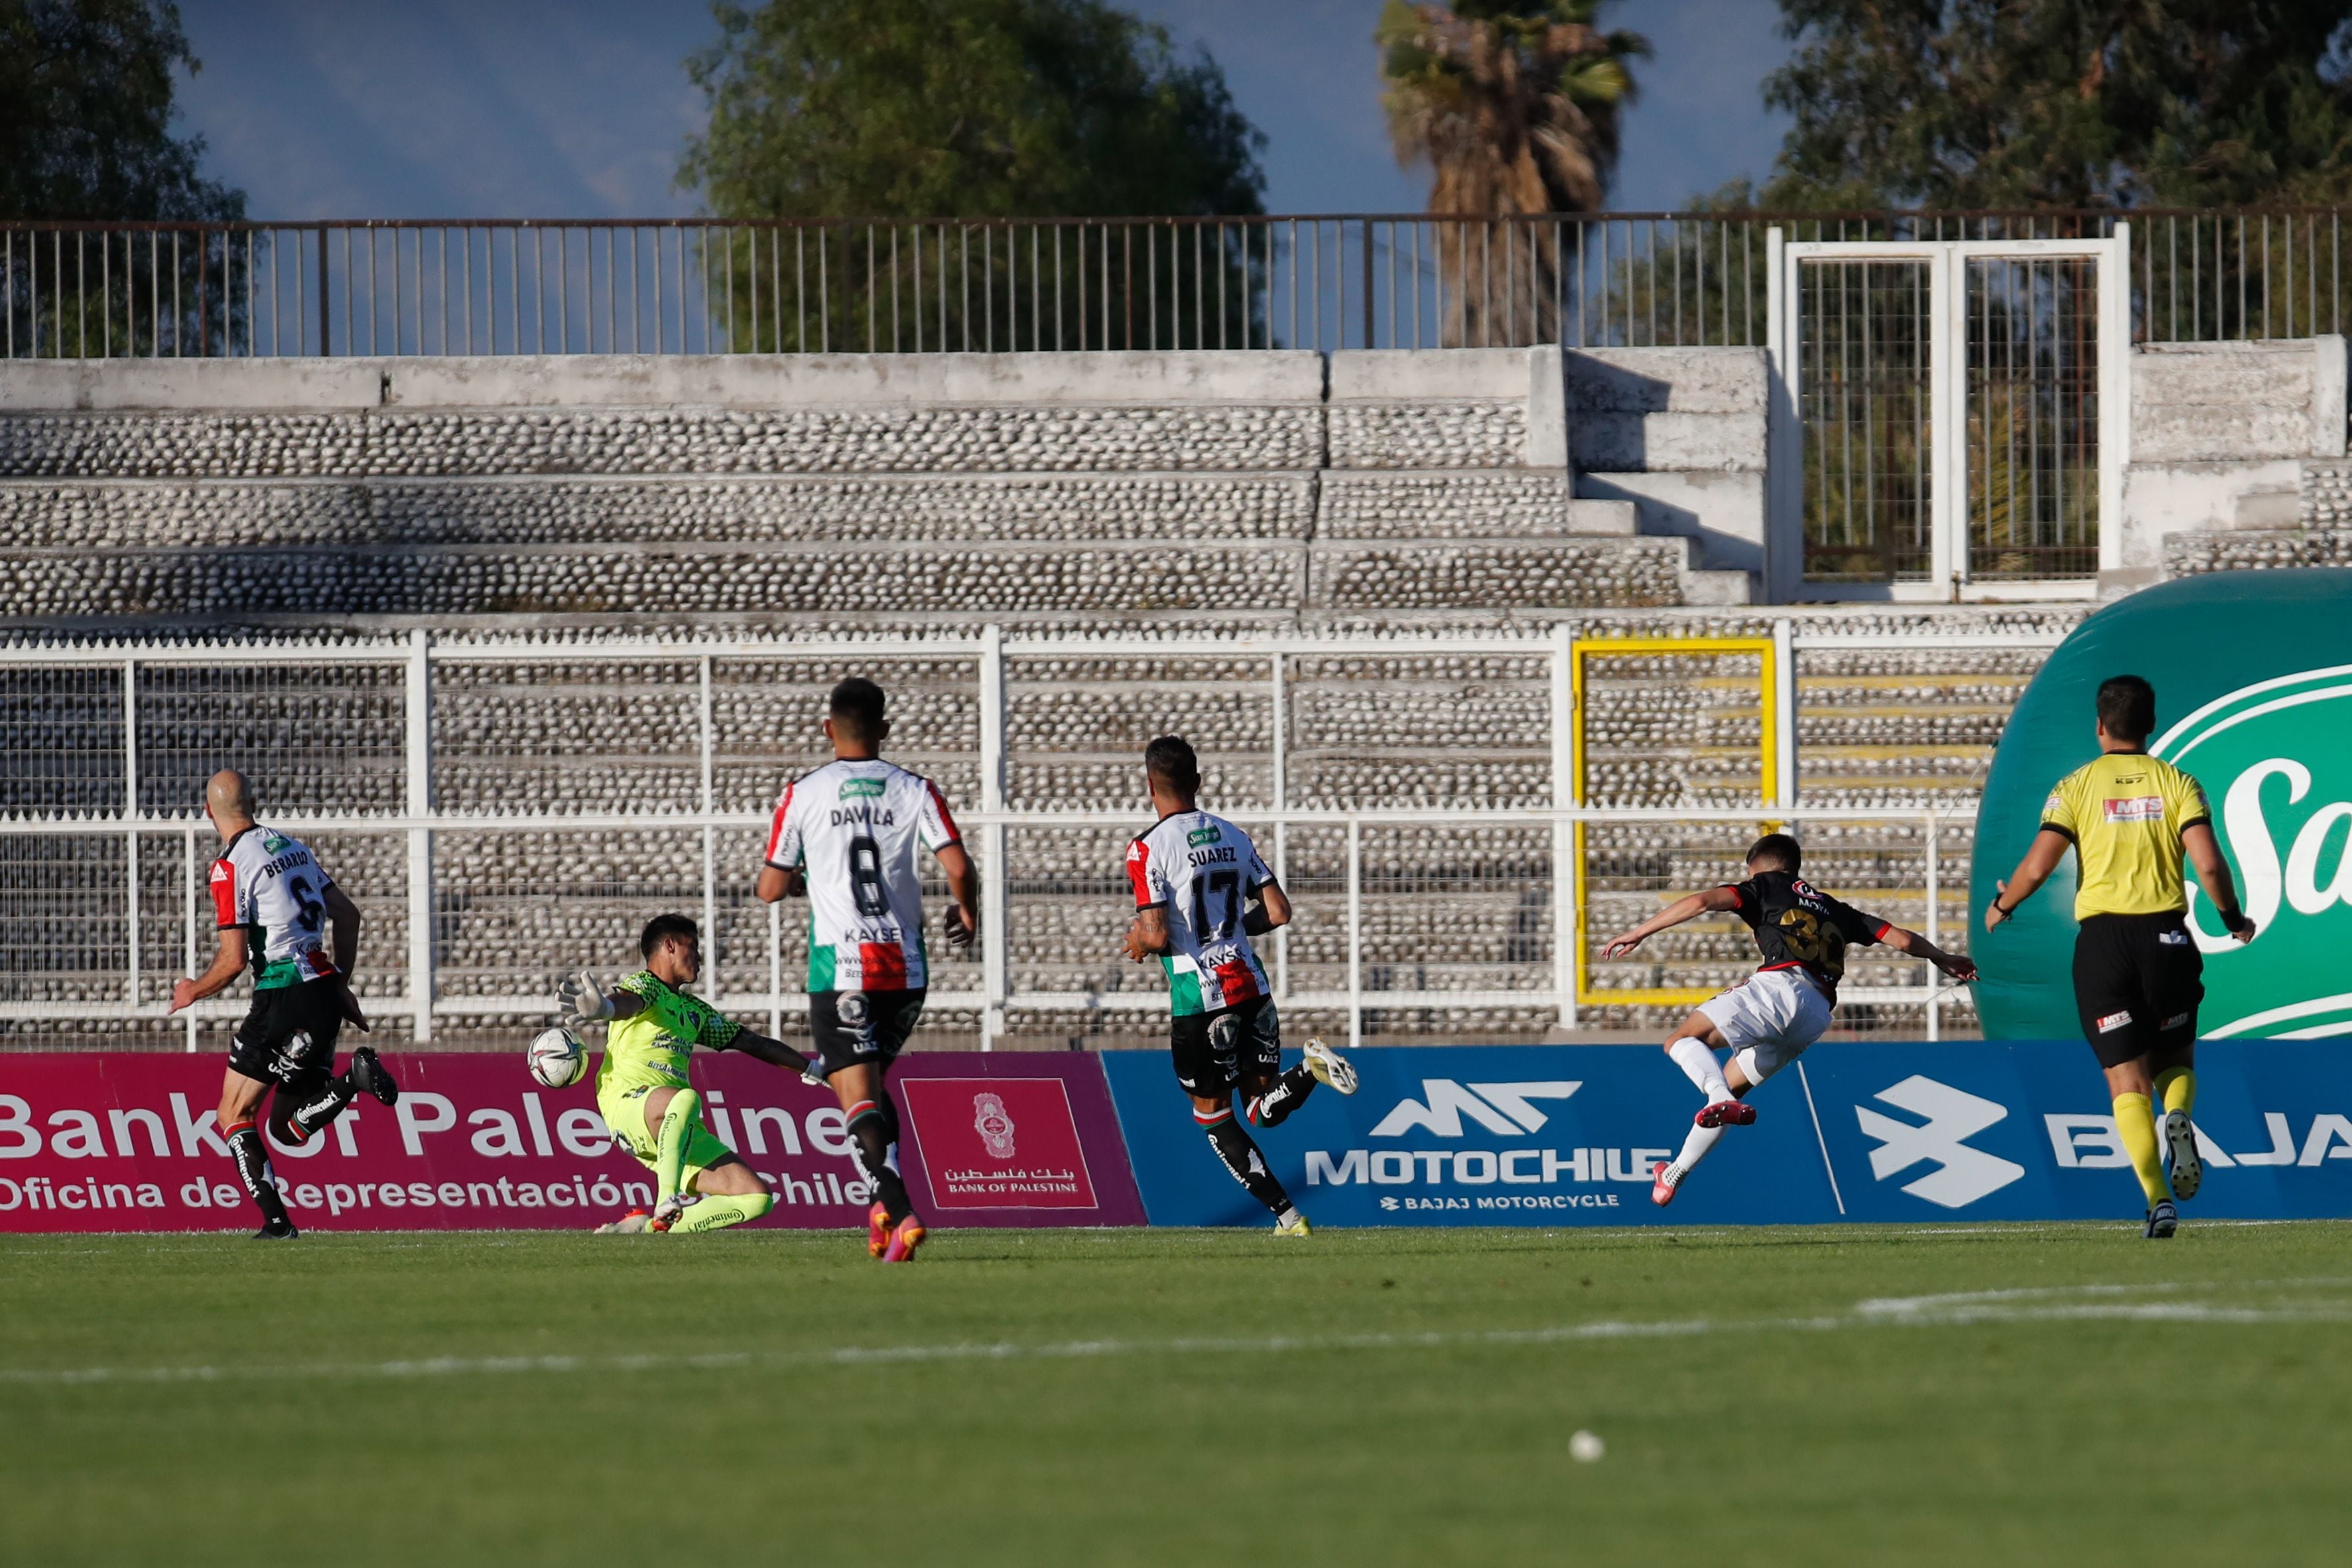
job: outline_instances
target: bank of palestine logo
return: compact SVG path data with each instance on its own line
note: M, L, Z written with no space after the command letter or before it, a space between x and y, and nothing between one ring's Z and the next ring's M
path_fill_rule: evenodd
M2255 682L2207 703L2157 737L2149 751L2196 776L2206 791L2247 912L2261 928L2256 942L2242 947L2229 940L2204 893L2190 879L2189 922L2207 964L2199 1032L2209 1037L2310 1038L2352 1034L2352 972L2342 961L2352 946L2352 665L2340 665Z

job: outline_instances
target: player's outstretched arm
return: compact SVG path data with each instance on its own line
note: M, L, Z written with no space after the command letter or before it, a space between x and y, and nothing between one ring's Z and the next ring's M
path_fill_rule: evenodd
M646 999L624 988L607 988L593 972L584 970L565 976L555 988L559 1007L582 1024L623 1020L635 1016L648 1005Z
M805 891L805 874L801 868L790 868L769 865L761 868L755 885L755 896L764 903L776 903L787 897L800 895Z
M1889 924L1878 941L1894 950L1924 959L1951 978L1965 983L1979 979L1977 965L1968 957L1947 952L1918 933Z
M1651 936L1706 913L1727 911L1738 908L1738 896L1729 887L1720 887L1685 896L1634 929L1612 940L1602 949L1603 959L1614 959L1631 952Z
M2200 823L2186 829L2182 836L2184 850L2206 891L2211 899L2226 930L2242 944L2252 941L2256 933L2256 924L2242 911L2231 870L2224 860L2210 824Z
M242 927L221 930L215 961L201 976L176 980L173 987L169 1012L175 1013L227 987L245 968L247 961L247 934Z
M2071 842L2064 833L2043 826L2008 880L1996 880L1996 894L1986 909L1985 928L1989 932L2014 914L2016 909L2032 895L2059 866Z
M945 934L951 944L960 948L969 946L977 935L979 890L976 868L960 841L942 845L933 853L946 879L951 905L945 918Z
M365 1033L371 1028L352 988L351 980L355 969L358 942L362 918L361 910L339 885L330 883L324 890L324 901L330 922L332 961L337 968L340 1009L345 1019Z
M725 1045L714 1048L738 1051L770 1065L805 1076L812 1059L782 1042L742 1027Z
M1126 954L1132 962L1142 963L1154 956L1166 955L1171 950L1165 907L1155 905L1138 911L1126 932L1123 944Z

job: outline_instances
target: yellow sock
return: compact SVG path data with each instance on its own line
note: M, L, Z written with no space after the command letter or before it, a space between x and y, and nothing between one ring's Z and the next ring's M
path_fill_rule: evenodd
M2167 1112L2178 1111L2188 1112L2193 1110L2196 1089L2196 1079L2193 1068L2185 1066L2168 1068L2157 1076L2153 1086Z
M2162 1162L2149 1096L2134 1093L2114 1097L2113 1107L2119 1135L2143 1187L2150 1208L2170 1196Z
M742 1195L704 1195L701 1200L687 1208L682 1217L673 1228L672 1234L688 1234L718 1230L760 1218L773 1207L772 1195L761 1194Z
M700 1100L696 1091L690 1089L677 1090L667 1107L657 1133L656 1204L667 1203L677 1191L682 1182L688 1135L695 1126Z

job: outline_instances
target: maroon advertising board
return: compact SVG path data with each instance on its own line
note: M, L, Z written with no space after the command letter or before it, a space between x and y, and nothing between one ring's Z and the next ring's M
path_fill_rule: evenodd
M611 1143L589 1083L557 1091L536 1084L515 1054L422 1053L385 1057L405 1092L393 1109L364 1098L329 1131L301 1149L271 1144L272 1165L297 1225L324 1230L585 1228L651 1202L651 1173ZM238 1186L215 1123L223 1058L123 1053L0 1055L0 1233L247 1229L258 1215ZM926 1221L943 1227L1143 1224L1144 1215L1099 1059L1087 1053L938 1054L905 1057L890 1075L904 1122L899 1163ZM698 1057L692 1071L710 1125L774 1189L778 1204L762 1224L813 1229L862 1225L870 1195L834 1094L746 1058Z

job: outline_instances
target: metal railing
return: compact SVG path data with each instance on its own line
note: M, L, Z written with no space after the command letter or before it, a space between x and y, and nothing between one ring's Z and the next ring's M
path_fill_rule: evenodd
M2135 341L2191 342L2337 333L2347 317L2341 209L2146 210L2007 213L1636 213L1497 218L1413 215L1004 220L385 220L237 224L0 223L0 357L19 358L1012 352L1192 349L1764 345L1767 330L1766 235L1777 226L1788 241L2101 238L2130 221Z
M1350 1038L1466 1017L1545 1013L1562 1026L1658 1003L1662 977L1705 993L1753 964L1737 927L1679 932L1653 960L1596 971L1593 947L1691 877L1736 876L1737 846L1764 823L1809 823L1824 880L1940 939L1953 898L1964 899L1971 802L1872 807L1798 801L1797 656L1942 648L2041 651L2051 635L1801 636L1784 617L1756 647L1706 645L1704 658L1761 658L1743 678L1712 663L1707 679L1758 754L1754 786L1727 783L1699 804L1612 805L1584 741L1603 661L1651 680L1657 647L1572 637L1110 638L1001 636L841 642L472 639L205 646L143 644L0 648L0 1027L103 1023L161 1030L172 976L197 970L209 949L210 827L189 811L215 767L245 767L272 824L306 835L368 914L360 990L370 1010L404 1021L414 1040L509 1026L545 1013L547 987L568 968L619 963L642 920L664 907L694 911L710 934L709 991L726 1009L782 1018L803 1005L793 974L804 933L747 893L776 790L809 764L823 690L843 672L883 672L900 719L894 755L941 781L957 805L983 881L983 941L970 957L935 952L934 1013L967 1013L985 1048L1018 1016L1070 1018L1083 1031L1164 1006L1158 973L1116 962L1123 845L1142 817L1126 731L1162 729L1174 707L1233 732L1208 753L1211 805L1260 837L1304 913L1267 945L1277 997L1296 1008L1343 1016ZM1537 762L1499 743L1493 806L1345 797L1306 779L1304 677L1354 660L1381 680L1389 662L1455 658L1483 688L1518 684L1549 722ZM1905 984L1850 986L1849 1005L1912 1008L1933 1038L1948 1000L1916 963L1898 963ZM236 1008L212 1003L181 1023L188 1048Z

